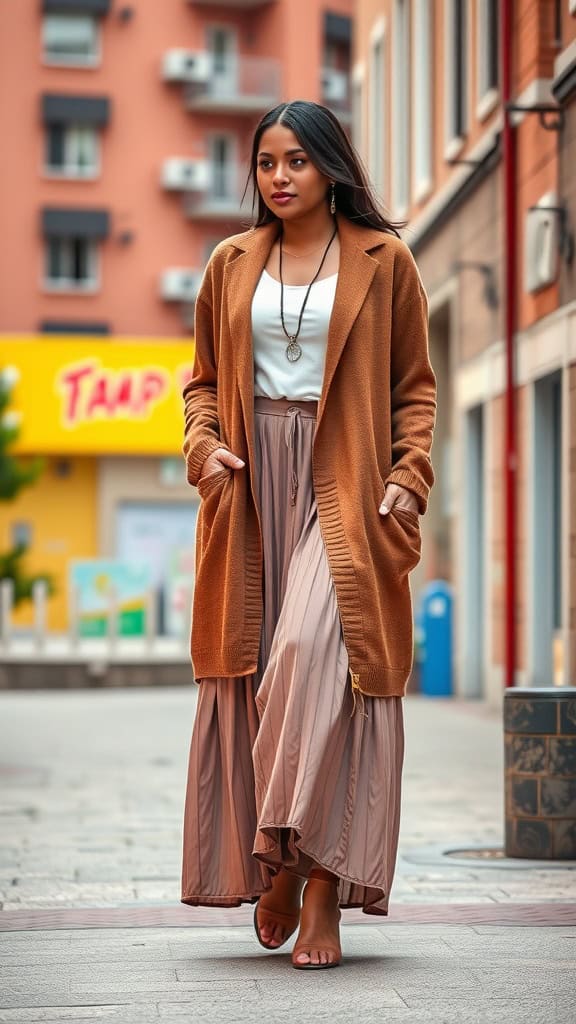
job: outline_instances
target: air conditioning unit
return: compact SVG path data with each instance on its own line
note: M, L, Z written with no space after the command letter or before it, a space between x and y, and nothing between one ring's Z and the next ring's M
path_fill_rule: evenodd
M180 301L193 303L196 299L202 276L200 272L189 268L168 268L162 274L160 292L162 298L168 301Z
M558 270L559 242L559 217L557 196L552 191L542 196L535 206L527 210L525 225L525 290L532 293L552 283L556 278Z
M170 158L165 161L162 168L161 182L164 188L182 191L204 191L208 189L210 184L210 171L208 162L203 160L184 158Z
M322 92L324 100L330 102L346 102L348 95L348 78L346 73L335 69L324 68L322 71Z
M167 52L164 56L162 68L162 75L165 80L197 83L202 84L208 83L212 74L212 55L207 52L196 52L183 49L174 49Z

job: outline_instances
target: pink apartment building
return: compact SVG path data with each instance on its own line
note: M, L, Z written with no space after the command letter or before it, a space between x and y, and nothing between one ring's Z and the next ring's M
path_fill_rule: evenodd
M0 82L2 134L11 158L0 162L0 368L15 369L14 410L21 418L20 453L45 455L47 468L40 482L0 512L0 550L21 538L29 542L29 570L52 572L58 586L49 608L50 627L63 630L67 623L67 575L73 560L89 558L146 559L151 565L163 617L168 571L188 573L190 564L173 565L194 544L195 494L182 480L180 388L193 358L191 331L195 295L205 262L216 241L250 224L251 200L243 199L251 131L262 113L282 100L301 97L326 103L348 124L351 120L349 78L353 0L132 0L38 0L34 3L3 4L0 13ZM16 620L25 626L31 615L25 608Z

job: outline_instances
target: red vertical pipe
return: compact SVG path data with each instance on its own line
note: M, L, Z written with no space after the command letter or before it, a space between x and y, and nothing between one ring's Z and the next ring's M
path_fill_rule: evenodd
M506 687L514 685L516 645L515 617L516 599L516 473L517 469L514 342L516 323L516 281L517 277L516 240L516 136L507 105L512 99L512 52L514 0L501 0L501 68L502 100L504 116L503 135L504 223L504 262L505 336L506 370L504 452L504 526L505 548L505 622L504 683Z

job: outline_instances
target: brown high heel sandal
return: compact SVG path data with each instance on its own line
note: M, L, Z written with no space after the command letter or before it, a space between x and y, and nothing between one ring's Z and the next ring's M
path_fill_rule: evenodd
M321 940L306 940L300 934L292 952L292 966L299 970L320 970L339 966L342 958L342 953L340 945L336 946L330 943L326 943ZM319 949L321 952L334 955L334 959L326 963L296 963L296 957L303 952L309 956L312 948ZM338 880L332 873L322 869L311 869L309 878L317 879L332 885L338 885ZM306 931L305 914L305 900L302 912L302 925ZM338 911L340 920L340 911Z
M254 929L259 942L265 949L272 950L280 949L294 933L298 927L300 920L300 908L297 913L284 912L273 910L260 906L260 900L258 900L255 907L254 916ZM279 924L283 926L286 930L285 938L277 945L268 945L261 936L260 927L263 923L268 923L273 926ZM259 914L261 919L259 923L258 918Z
M300 918L300 914L293 914L277 911L272 911L259 906L259 899L255 906L254 919L254 927L257 938L260 944L267 950L277 950L281 948L295 932L299 924ZM280 924L288 929L284 939L276 945L268 945L261 937L258 914L259 912L261 917L266 916L268 921L261 923Z

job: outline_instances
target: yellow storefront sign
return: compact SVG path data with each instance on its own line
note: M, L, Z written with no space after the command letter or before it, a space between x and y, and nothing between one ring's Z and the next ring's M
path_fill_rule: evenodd
M10 409L18 414L20 434L15 450L22 453L101 454L175 454L180 453L183 435L183 410L182 389L191 375L194 356L193 340L149 339L117 339L105 341L100 338L29 336L6 337L0 335L0 372L8 367L17 371Z

